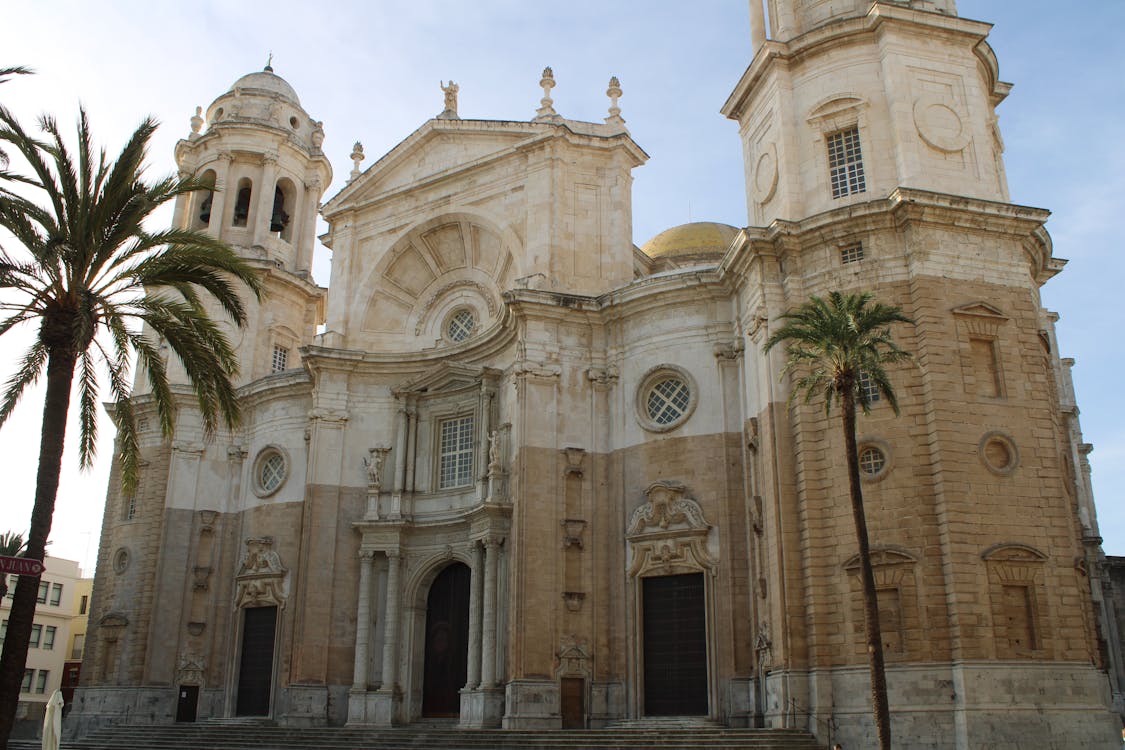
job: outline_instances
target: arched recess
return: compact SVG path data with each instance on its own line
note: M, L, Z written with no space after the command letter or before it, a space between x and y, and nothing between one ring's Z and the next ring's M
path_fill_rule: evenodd
M433 347L461 343L446 335L445 327L451 315L462 309L470 311L475 321L474 336L488 329L500 319L502 310L501 292L512 287L519 274L519 243L513 232L480 215L460 212L441 215L410 228L384 252L357 292L357 298L368 300L360 321L363 333L399 338L404 345Z
M877 595L879 618L885 657L888 661L900 661L909 656L914 657L919 648L924 628L921 621L916 570L917 558L902 548L885 546L872 548L870 554ZM857 553L842 566L848 575L850 598L850 628L853 657L866 657L866 645L861 567L860 557Z
M293 235L293 228L296 212L297 190L291 179L282 176L276 183L272 208L269 231L275 234L282 240L290 242Z
M1051 630L1046 571L1048 556L1033 546L1016 542L1005 542L991 546L982 552L981 557L986 566L993 631L993 642L996 658L1007 659L1050 658Z
M718 561L710 549L711 528L698 503L688 495L685 487L677 483L659 480L645 489L646 501L633 511L626 532L629 585L633 589L632 606L634 626L631 699L634 716L679 715L706 715L715 719L719 714L716 665L714 587Z

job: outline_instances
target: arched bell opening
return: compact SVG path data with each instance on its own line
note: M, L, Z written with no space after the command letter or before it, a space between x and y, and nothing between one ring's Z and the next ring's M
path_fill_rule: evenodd
M276 183L269 227L270 232L287 242L291 241L293 230L292 218L294 214L296 195L296 188L292 181L287 178L281 178Z
M243 178L239 180L235 194L236 198L232 216L232 226L237 227L246 227L248 224L252 194L252 181L248 178Z
M212 170L207 170L200 176L200 180L207 188L193 193L192 228L196 230L206 230L210 224L216 177L216 173Z

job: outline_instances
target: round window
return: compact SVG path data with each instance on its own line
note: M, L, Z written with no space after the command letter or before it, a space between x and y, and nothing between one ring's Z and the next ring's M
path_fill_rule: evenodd
M470 337L475 329L476 321L472 311L466 308L462 308L454 313L449 319L446 325L446 334L449 339L454 342L460 342L464 341Z
M1011 475L1018 466L1019 458L1018 448L1009 436L1003 433L994 431L988 433L983 436L978 446L978 452L981 459L988 470L998 475L1005 476Z
M640 423L647 430L659 432L670 430L685 422L690 416L695 407L697 398L697 389L691 376L680 368L671 366L660 366L650 371L642 380L637 393L637 412Z
M886 457L882 450L876 447L869 446L865 448L860 452L859 459L860 470L869 477L873 477L879 474L886 467Z
M287 477L287 461L285 455L277 448L271 446L260 452L255 464L255 491L259 496L264 497L274 494L284 483Z
M114 572L119 575L125 572L129 564L129 554L127 549L123 547L117 550L114 555L112 565Z

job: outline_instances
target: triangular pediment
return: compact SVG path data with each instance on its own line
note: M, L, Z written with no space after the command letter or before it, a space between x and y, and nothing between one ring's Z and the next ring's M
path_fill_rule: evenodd
M517 148L530 142L550 135L551 127L540 123L480 120L441 120L433 119L421 126L350 183L324 206L325 216L365 203L400 189L421 184L514 155Z
M449 393L469 387L478 387L483 380L497 380L501 374L499 370L449 361L440 361L425 373L402 383L392 390L398 396L409 395L417 396Z
M956 315L990 318L1000 321L1005 321L1009 319L999 309L989 304L982 301L978 301L970 304L954 308L951 312Z

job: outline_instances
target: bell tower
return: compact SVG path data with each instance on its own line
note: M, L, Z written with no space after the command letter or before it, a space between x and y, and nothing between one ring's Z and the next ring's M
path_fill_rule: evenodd
M324 138L322 123L313 120L302 107L295 90L268 65L263 71L245 75L208 107L205 120L200 107L191 120L191 135L177 144L176 157L181 174L195 175L214 188L181 197L175 206L174 226L204 231L230 244L237 253L261 269L265 288L262 304L248 305L248 322L241 330L228 327L227 333L243 360L239 384L299 366L299 347L310 342L324 315L325 290L313 282L311 270L320 198L333 177L331 167L321 148Z
M764 226L776 219L797 220L839 207L886 197L899 187L1005 202L1008 192L1002 161L1003 146L994 110L1011 88L999 80L997 61L986 40L990 24L957 17L954 0L768 0L768 25L763 0L750 0L753 60L721 111L739 123L744 152L750 224Z

